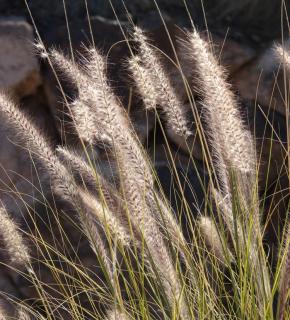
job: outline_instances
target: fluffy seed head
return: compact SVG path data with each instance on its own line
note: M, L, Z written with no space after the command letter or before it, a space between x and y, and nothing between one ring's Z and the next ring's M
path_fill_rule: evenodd
M213 220L210 218L206 216L202 216L199 220L199 226L201 234L205 242L205 244L210 253L218 259L220 263L225 264L227 263L223 247L220 236L216 227Z
M30 320L31 318L29 314L24 308L20 306L18 309L18 316L17 314L18 318L16 319L21 320Z
M162 65L157 56L157 53L151 48L145 35L137 26L136 28L133 37L139 45L139 57L131 62L131 68L135 76L135 80L139 89L140 93L143 97L145 105L148 97L145 95L149 93L149 104L147 104L147 108L157 107L155 101L160 105L167 121L168 125L179 135L186 137L191 135L185 113L184 106L176 94ZM138 75L138 69L145 71L142 74Z
M4 243L5 247L12 265L17 266L24 266L30 264L30 258L29 251L23 240L23 239L14 221L10 218L8 214L4 208L0 206L0 233Z
M207 122L211 130L211 136L213 147L215 145L218 158L224 158L225 164L227 166L243 172L251 172L254 174L256 169L255 152L251 136L248 130L246 130L241 120L236 100L226 81L225 72L219 64L207 44L195 30L188 35L188 40L187 59L194 63L198 77L197 78L198 84L203 96L203 104L206 111Z
M35 159L39 161L44 170L47 170L51 177L54 190L57 193L68 200L72 200L72 196L77 194L75 187L70 175L65 167L60 162L53 152L51 147L45 138L31 122L14 104L7 96L0 94L0 112L8 124L14 129L12 133L16 140L20 142L28 149Z
M290 283L290 222L288 222L286 233L284 249L283 254L285 255L285 259L283 264L282 267L280 278L279 289L279 319L284 319L284 316L285 310L287 306L287 295L289 295Z
M147 68L142 65L141 58L138 56L133 56L128 62L128 68L131 73L137 88L144 102L145 108L149 110L155 109L158 103L158 94L157 89L152 81L152 76Z
M97 248L105 262L106 267L111 270L107 252L105 246L97 228L96 227L96 219L92 220L92 215L88 213L80 198L78 188L69 172L63 164L59 160L50 147L44 138L25 116L20 112L8 98L3 95L0 95L0 110L12 126L17 130L19 134L17 138L30 150L36 155L38 160L40 160L42 167L50 174L53 190L56 193L66 200L73 204L79 212L80 220L92 246L92 248Z
M130 231L124 227L120 221L114 215L106 206L101 203L93 196L87 192L80 190L80 194L81 198L86 205L86 206L92 214L96 216L97 220L100 221L104 229L108 228L113 236L124 246L128 246L130 243Z
M283 46L279 44L274 47L274 52L279 62L285 65L287 72L290 73L290 39L289 39L284 46Z
M116 308L109 310L107 313L106 320L127 320L129 319L126 314L117 308Z

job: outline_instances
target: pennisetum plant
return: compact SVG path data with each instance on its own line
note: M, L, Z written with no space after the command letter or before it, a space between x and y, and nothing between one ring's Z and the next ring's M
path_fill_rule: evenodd
M83 286L83 292L91 291L99 298L101 307L90 298L91 310L86 312L91 320L102 318L111 319L210 319L274 319L274 301L275 289L271 272L263 246L263 232L258 191L257 162L254 141L239 112L237 101L226 79L226 73L217 61L209 45L194 28L181 44L183 58L193 69L195 83L201 98L207 130L206 134L212 155L213 162L212 173L215 178L211 180L206 200L210 213L199 212L200 216L191 227L192 240L186 239L181 226L158 184L158 179L147 154L138 138L119 98L115 95L107 76L105 59L95 47L87 49L79 66L57 50L51 50L44 57L77 87L78 96L67 105L83 151L83 156L70 148L59 147L55 151L49 141L16 106L6 94L0 93L0 113L9 128L9 134L17 141L22 143L45 174L43 180L49 176L53 194L67 202L78 216L79 226L87 238L105 277L102 285L111 288L105 297L93 281L94 289ZM165 119L166 126L186 140L194 133L187 117L188 110L175 91L156 50L150 43L142 30L134 26L132 41L137 50L128 60L127 68L146 109ZM12 264L30 265L28 251L15 225L4 208L0 208L0 231ZM285 319L289 289L289 229L286 236L279 286L279 319ZM114 181L109 181L102 171L101 160L93 157L96 146L103 146L113 169ZM85 308L71 304L73 318L82 317ZM277 46L277 55L281 58L281 48ZM287 53L282 53L287 67ZM53 311L46 311L53 320ZM70 295L66 302L74 301ZM81 286L79 281L72 286Z

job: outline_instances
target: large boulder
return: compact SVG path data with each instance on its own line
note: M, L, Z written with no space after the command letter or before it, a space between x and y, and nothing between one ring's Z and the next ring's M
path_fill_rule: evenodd
M34 52L33 44L34 40L34 36L32 28L23 18L5 18L0 19L0 89L7 89L13 92L20 98L34 93L39 85L41 81L39 70L38 62Z
M255 101L260 105L265 106L270 106L270 108L279 112L286 117L286 108L290 108L285 103L285 78L284 71L280 64L272 45L270 47L259 54L248 63L243 66L233 74L231 80L233 84L243 98L248 100Z

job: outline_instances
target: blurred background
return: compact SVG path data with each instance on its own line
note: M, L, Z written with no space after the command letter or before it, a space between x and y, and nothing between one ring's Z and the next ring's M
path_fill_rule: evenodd
M26 5L24 0L2 0L0 4L0 14L3 16L18 16L26 18L30 22L31 22L27 8L28 5L37 27L44 38L53 30L65 24L64 5L66 9L70 26L73 28L76 23L83 22L87 17L87 8L91 17L96 16L100 16L106 19L115 19L112 6L120 20L127 20L124 6L125 6L135 22L140 23L146 21L147 26L155 26L161 23L156 8L157 3L164 17L173 19L175 23L181 26L189 26L189 20L185 8L186 3L195 24L199 25L201 28L205 28L205 16L210 29L224 32L229 28L236 37L243 37L254 42L271 40L281 35L281 21L284 20L284 27L287 24L285 12L289 9L289 2L278 0L191 0L158 0L155 2L152 0L111 0L74 0L50 0L46 1L36 0L27 0Z

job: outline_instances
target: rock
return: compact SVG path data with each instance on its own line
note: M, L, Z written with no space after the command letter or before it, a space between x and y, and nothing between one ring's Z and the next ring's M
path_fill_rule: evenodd
M268 106L286 116L286 106L284 102L285 98L284 83L284 77L283 70L279 67L279 63L271 46L270 48L261 53L249 63L245 65L237 72L232 77L232 83L244 99L255 101L261 105Z
M281 2L270 0L258 0L254 1L248 0L241 1L227 0L210 0L202 2L199 0L192 0L187 3L190 14L195 24L201 30L205 29L205 21L203 11L204 8L208 25L212 31L221 26L225 31L230 28L230 34L242 34L243 39L257 43L259 38L264 42L273 39L281 34ZM52 27L56 29L65 21L63 2L59 0L41 1L28 0L27 3L32 13L37 27L42 35L46 34ZM84 19L87 15L85 4L87 3L90 15L98 14L104 17L114 19L114 13L108 0L76 0L74 1L67 1L65 4L69 23L72 27L77 19ZM178 25L185 25L190 26L190 20L185 8L184 1L176 0L158 0L158 6L163 15L167 15L173 18ZM153 10L157 11L157 7L152 0L132 0L124 2L127 8L134 21L140 22ZM0 5L0 13L8 15L25 15L29 19L29 13L25 5L24 1L14 0L1 0ZM120 20L127 19L123 1L112 1L115 11ZM289 1L284 1L285 12L289 12ZM285 22L284 26L286 31L287 25Z
M0 89L9 89L20 98L34 93L41 82L38 63L37 59L34 53L33 44L34 40L33 29L23 18L8 18L0 20Z
M220 57L220 61L222 65L226 68L228 73L231 74L235 73L237 70L250 61L255 57L256 53L254 49L250 47L245 45L241 45L241 44L233 40L229 39L224 39L217 36L213 36L213 41L215 48L215 52L218 57Z
M205 193L208 188L210 178L201 162L196 161L194 167L188 158L178 154L176 151L170 150L174 159L175 165L175 170L169 159L169 153L164 145L159 147L158 154L156 153L155 165L158 181L157 185L162 187L162 189L176 215L177 220L181 221L181 225L185 236L188 241L192 240L191 227L189 226L194 225L197 216L204 208Z

